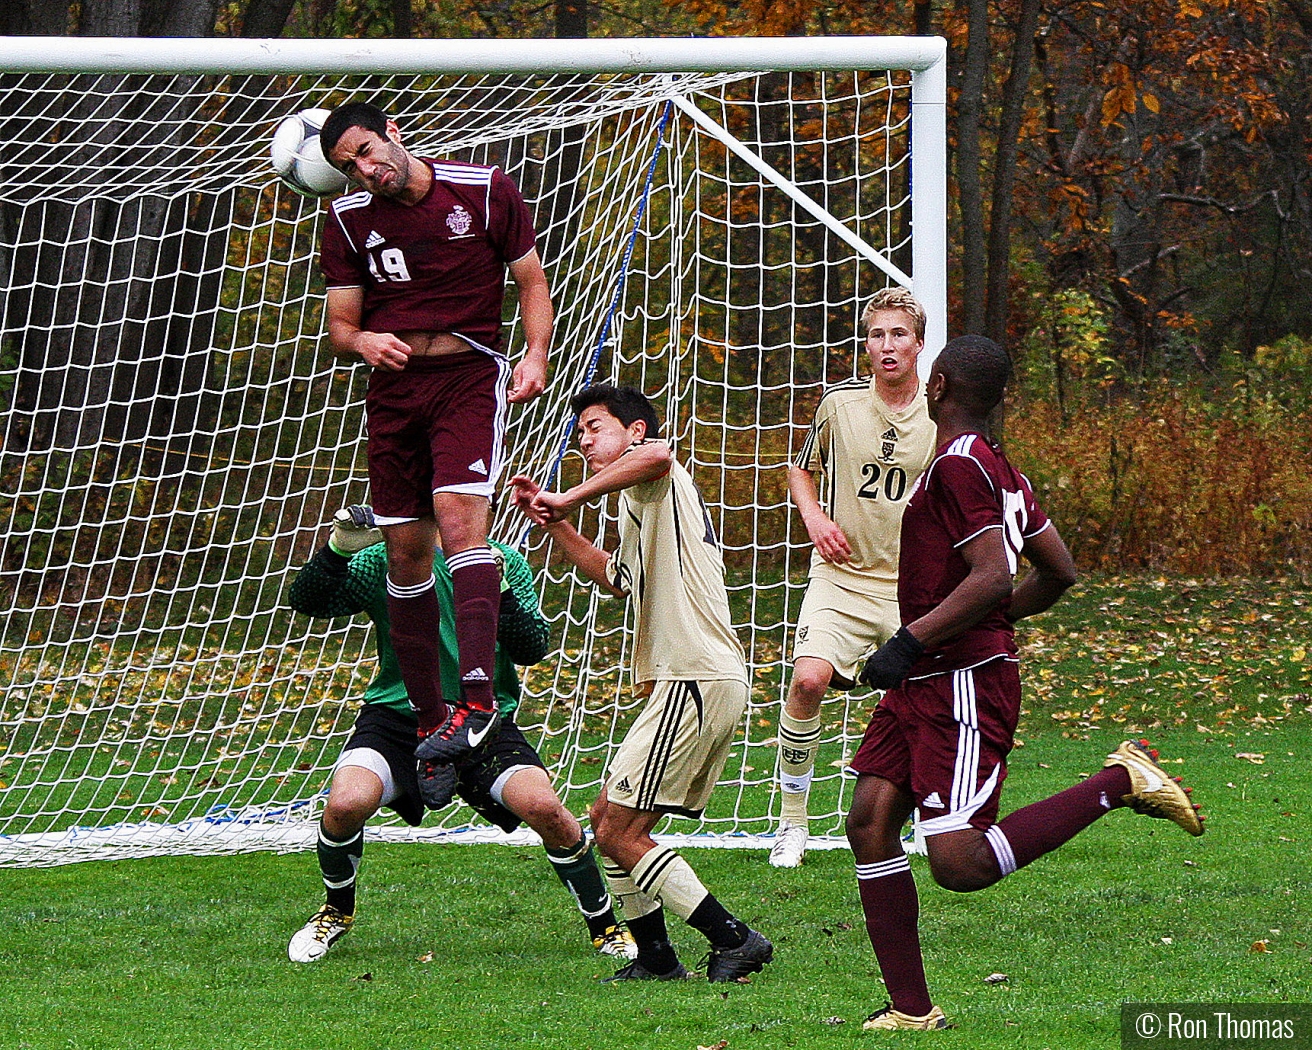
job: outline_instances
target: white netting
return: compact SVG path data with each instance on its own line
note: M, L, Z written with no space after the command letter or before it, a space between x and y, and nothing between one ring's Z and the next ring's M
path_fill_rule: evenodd
M366 622L310 622L282 605L289 578L321 542L333 509L367 499L361 421L366 370L335 361L321 339L322 284L314 263L323 210L277 184L265 158L271 127L288 112L365 96L394 114L416 152L503 164L532 204L559 318L547 395L512 416L510 468L543 477L557 466L571 395L590 373L643 387L663 414L678 455L696 477L725 543L735 620L752 662L753 701L706 821L670 827L739 845L773 828L776 722L810 548L786 498L784 469L824 386L856 371L860 306L887 278L666 100L677 92L826 209L833 218L909 271L909 73L502 76L187 76L2 74L0 82L6 162L0 170L0 269L5 297L1 343L0 600L7 610L0 647L0 864L308 845L328 775L373 669ZM624 608L581 584L534 534L529 543L558 650L529 672L520 722L540 747L568 807L582 815L635 708L621 672L628 652ZM812 805L818 834L840 837L845 786L838 768L864 727L869 698L831 695ZM582 529L612 544L615 522L590 507ZM427 823L445 836L471 823L460 807ZM494 532L518 542L520 523L503 507ZM523 347L516 321L507 331L512 359ZM578 457L566 454L560 472L578 478Z

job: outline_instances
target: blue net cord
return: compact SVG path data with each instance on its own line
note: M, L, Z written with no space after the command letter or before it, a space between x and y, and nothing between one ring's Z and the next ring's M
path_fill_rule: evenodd
M632 228L625 247L622 263L615 282L615 287L584 377L579 389L585 389L594 379L600 357L610 333L614 317L621 304L638 232L649 201L657 165L666 145L665 134L673 109L673 103L667 100L657 127L657 141L649 163L642 194L638 204ZM572 414L564 421L556 452L544 482L544 488L550 488L559 473L577 418ZM526 547L532 524L526 523L515 546L521 551Z

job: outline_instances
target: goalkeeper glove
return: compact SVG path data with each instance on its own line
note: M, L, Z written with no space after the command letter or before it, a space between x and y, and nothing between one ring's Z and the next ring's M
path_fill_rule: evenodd
M364 505L353 505L336 511L333 518L329 545L333 551L345 557L349 557L360 551L383 541L383 534L376 525L371 507Z
M505 593L509 591L511 586L506 573L506 559L504 551L497 547L489 545L491 548L493 558L500 574L500 590L504 599Z
M873 688L887 690L899 685L906 677L924 650L924 646L903 626L868 659L859 677L861 682Z

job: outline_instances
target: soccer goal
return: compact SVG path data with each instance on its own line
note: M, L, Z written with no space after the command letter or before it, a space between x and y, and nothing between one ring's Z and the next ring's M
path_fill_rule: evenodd
M567 398L594 378L641 386L662 411L675 451L697 480L725 546L735 622L750 657L753 697L717 794L703 821L672 820L660 831L711 845L758 846L776 823L776 727L810 547L786 494L785 469L824 387L863 370L858 317L871 294L890 283L909 286L929 310L928 347L941 346L945 331L944 41L932 38L520 41L9 40L0 59L0 288L4 289L0 335L0 603L0 865L310 846L328 775L373 669L366 622L311 622L284 607L289 580L327 535L323 525L339 506L368 500L361 412L368 369L336 361L325 346L316 250L325 207L282 186L267 161L270 130L287 113L365 97L393 114L416 152L504 166L532 205L559 318L547 394L511 415L510 468L561 484L579 478ZM528 672L520 723L539 746L567 806L583 815L637 705L623 670L631 637L624 603L601 599L504 506L495 517L495 537L523 546L537 573L556 651ZM851 787L841 769L862 734L873 697L831 693L813 797L813 832L837 845ZM390 838L501 839L459 806L431 817L419 833L379 817L370 834ZM613 503L586 510L583 531L614 541ZM511 359L523 352L517 319L507 318Z

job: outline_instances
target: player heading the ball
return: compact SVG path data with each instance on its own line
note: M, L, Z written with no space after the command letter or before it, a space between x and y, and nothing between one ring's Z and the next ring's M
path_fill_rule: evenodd
M390 637L410 699L417 709L421 742L417 751L420 780L450 776L439 771L495 736L499 716L491 679L497 630L499 576L487 538L489 504L502 469L508 404L530 401L544 390L553 320L552 300L535 244L533 218L513 181L500 168L416 156L405 147L397 123L371 103L351 102L337 108L324 123L320 138L326 158L361 189L331 202L320 263L326 280L329 344L340 355L362 360L373 369L366 397L369 475L372 505L387 548ZM454 618L459 644L459 697L445 696L437 667L441 612L434 590L433 561L439 538L452 576ZM502 347L501 316L507 269L518 289L526 353L512 371Z

